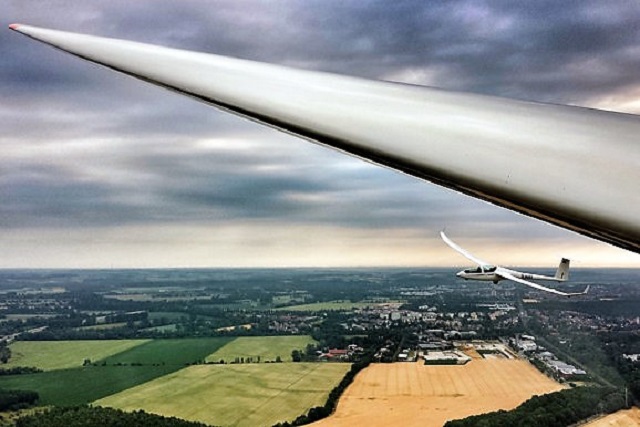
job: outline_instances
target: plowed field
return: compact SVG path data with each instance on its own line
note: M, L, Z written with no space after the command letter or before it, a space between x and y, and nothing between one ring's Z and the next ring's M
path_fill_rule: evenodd
M340 400L335 415L312 425L316 427L332 427L364 425L369 427L399 425L406 427L440 427L448 420L504 409L514 408L533 395L547 393L563 389L561 385L541 374L526 361L503 359L475 359L463 366L429 366L417 363L373 364L359 374Z

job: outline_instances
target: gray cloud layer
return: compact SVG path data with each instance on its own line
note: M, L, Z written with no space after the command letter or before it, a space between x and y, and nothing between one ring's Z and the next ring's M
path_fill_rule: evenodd
M0 86L3 92L0 101L0 195L0 229L113 227L155 223L232 223L259 219L281 224L328 224L360 229L411 228L426 235L447 224L467 224L472 233L520 233L552 238L560 233L518 216L329 151L221 113L194 102L88 64L5 30L0 31ZM602 99L640 89L640 10L634 2L544 1L520 3L508 1L246 1L144 0L112 2L9 0L3 16L5 25L15 21L48 27L216 53L307 68L549 102L595 105Z

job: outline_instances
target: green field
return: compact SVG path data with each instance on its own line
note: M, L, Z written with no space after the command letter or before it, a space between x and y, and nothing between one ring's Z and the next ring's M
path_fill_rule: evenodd
M37 374L5 376L0 376L0 388L9 388L38 391L41 405L75 405L88 403L182 369L186 364L201 361L207 356L232 340L232 338L206 338L208 339L161 340L141 341L141 344L105 358L96 365L71 369L58 370ZM70 354L76 343L82 343L82 341L66 341L58 348L49 348L49 353L41 353L42 358L58 359L58 354ZM101 343L115 346L127 341L97 341ZM82 363L83 356L77 355L78 361L74 366ZM95 362L99 359L95 357L91 360ZM131 364L139 364L142 366L131 366ZM103 361L108 366L101 366Z
M324 405L330 391L342 378L350 368L349 364L291 363L283 364L261 364L236 365L205 365L193 366L97 401L95 404L129 410L143 409L149 412L217 425L246 427L272 425L280 421L291 421L312 407Z
M158 326L149 327L144 329L145 331L149 331L165 333L170 333L178 331L177 324L173 323L175 324L170 324Z
M148 320L153 321L160 320L164 320L170 322L174 322L179 321L182 319L189 319L189 314L182 312L148 312Z
M349 311L354 309L378 306L380 303L364 302L357 302L355 303L347 301L331 301L333 302L328 302L304 304L282 307L275 309L277 311L297 311L308 312L331 311Z
M141 293L129 293L125 294L105 294L103 298L123 301L150 302L157 301L173 302L190 301L195 301L200 300L207 301L211 299L211 295L184 295L168 296L158 293L153 294Z
M206 362L219 362L221 359L228 363L233 361L237 357L252 357L255 362L259 355L261 362L274 361L278 355L283 362L291 361L291 354L293 350L305 350L307 345L317 343L309 336L267 336L265 337L240 337L221 348L206 358Z
M0 321L14 321L18 320L23 321L32 319L37 318L47 319L52 318L58 316L55 314L6 314L4 319L0 319Z
M81 367L85 358L96 361L127 350L146 343L150 340L89 340L85 341L16 341L10 345L12 355L9 363L2 365L3 369L19 366L28 366L35 367L45 370L51 370Z
M51 405L66 406L85 404L146 382L170 373L180 368L173 365L158 366L101 366L95 367L91 366L79 368L52 371L36 374L4 376L0 376L0 389L16 389L37 391L40 396L39 404L43 406Z
M107 330L121 328L127 325L127 322L119 322L117 323L108 323L92 325L87 326L83 326L75 328L77 330Z
M123 364L139 364L150 365L148 364L184 365L203 361L209 355L234 342L235 338L226 338L219 337L213 338L162 339L156 340L151 340L144 344L106 358L105 361L108 365Z

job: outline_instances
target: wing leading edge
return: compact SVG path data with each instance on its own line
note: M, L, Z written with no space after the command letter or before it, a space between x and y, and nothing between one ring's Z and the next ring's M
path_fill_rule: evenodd
M88 60L197 99L252 120L400 171L635 252L640 253L640 206L638 183L640 179L640 117L574 107L525 102L302 70L215 55L13 24L11 29Z
M493 267L493 265L476 257L468 251L461 247L445 235L444 231L440 231L440 235L444 242L453 249L471 261L475 263L484 270L489 267Z

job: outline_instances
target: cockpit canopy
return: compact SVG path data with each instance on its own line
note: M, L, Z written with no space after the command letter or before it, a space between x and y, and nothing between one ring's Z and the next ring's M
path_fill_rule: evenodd
M481 267L479 265L478 267L464 270L465 273L487 273L494 272L497 268L496 266L490 265L485 265Z

